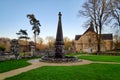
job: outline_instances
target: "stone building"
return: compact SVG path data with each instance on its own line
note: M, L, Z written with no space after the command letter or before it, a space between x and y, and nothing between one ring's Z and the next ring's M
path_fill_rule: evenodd
M82 35L76 35L75 38L75 42L74 40L75 46L75 48L77 52L89 52L89 53L93 52L97 52L97 47L96 32L94 31L94 27L92 22L91 21L90 26ZM113 38L112 34L102 34L101 36L102 38L100 46L101 44L101 51L103 51L112 50L113 48Z

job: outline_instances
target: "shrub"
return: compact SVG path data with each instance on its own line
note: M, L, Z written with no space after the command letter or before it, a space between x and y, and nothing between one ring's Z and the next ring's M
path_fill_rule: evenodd
M4 46L0 46L0 51L5 51L5 47Z

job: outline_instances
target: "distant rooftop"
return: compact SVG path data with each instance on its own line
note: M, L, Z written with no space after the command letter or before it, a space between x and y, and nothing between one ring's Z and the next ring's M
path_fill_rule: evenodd
M103 40L113 40L113 38L112 34L102 34L102 36L101 36Z
M101 36L103 40L113 40L113 38L112 34L102 34ZM75 40L81 39L79 38L83 35L77 35L75 36Z
M113 40L113 38L112 34L101 34L102 39L105 40ZM90 31L91 32L97 33L94 31L94 26L91 20L90 24L90 27L85 31L83 35L86 33ZM81 39L80 38L82 35L75 35L75 40Z
M75 38L75 40L77 40L83 35L76 35Z
M90 23L90 27L85 31L83 35L88 32L91 31L92 32L96 32L94 30L94 26L92 20Z

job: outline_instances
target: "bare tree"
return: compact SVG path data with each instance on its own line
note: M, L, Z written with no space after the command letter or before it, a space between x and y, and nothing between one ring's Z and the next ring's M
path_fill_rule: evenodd
M110 4L111 9L110 7L112 15L112 19L114 19L114 23L113 21L114 25L115 28L116 26L119 31L120 29L120 0L111 0L111 6Z
M49 37L46 37L47 43L49 47L49 49L53 49L54 48L55 38L51 36L47 36Z
M1 47L5 47L5 51L10 51L10 39L8 38L1 37L0 40L0 45Z
M72 44L70 39L68 37L64 37L64 48L65 50L69 50L69 48L70 48Z
M41 37L37 37L37 43L42 44L43 44L43 38Z
M96 31L97 45L98 52L100 52L100 48L101 38L102 29L107 21L108 19L109 21L110 11L109 7L110 3L110 0L87 0L83 5L83 10L79 10L79 12L80 16L84 16L87 17L88 21L93 21L94 27Z

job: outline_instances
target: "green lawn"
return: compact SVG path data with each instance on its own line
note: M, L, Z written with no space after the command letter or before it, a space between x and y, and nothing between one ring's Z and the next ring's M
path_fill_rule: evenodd
M9 78L5 79L6 80L120 80L120 76L119 78L120 72L120 65L118 64L88 64L90 65L74 66L53 66L49 67L51 66L46 66L36 69L26 72L22 73L19 75Z
M13 60L0 62L0 73L1 73L15 69L19 68L30 65L31 64L27 62L27 59L23 59L21 60Z
M65 55L67 56L75 56L79 55L88 54L85 52L78 52L74 53L69 53Z
M108 56L96 55L90 55L86 56L80 56L77 58L82 59L83 59L95 61L99 61L110 62L120 62L120 56Z

